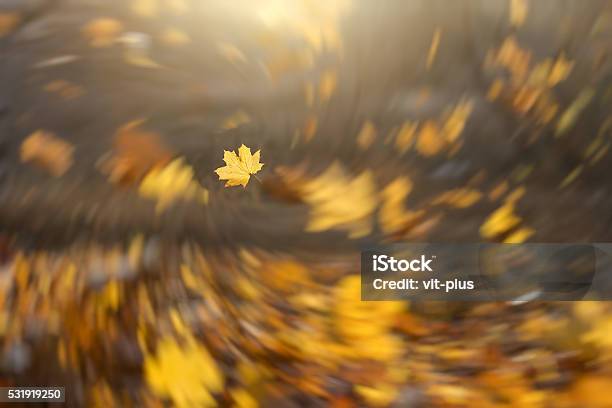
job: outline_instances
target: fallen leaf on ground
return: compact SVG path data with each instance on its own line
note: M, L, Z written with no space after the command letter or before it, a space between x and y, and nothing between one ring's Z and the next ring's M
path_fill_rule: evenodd
M212 394L221 390L224 383L223 375L207 350L192 338L184 345L178 344L176 340L169 338L161 341L157 348L157 353L146 357L144 366L145 376L150 387L156 394L171 400L174 406L181 407L187 407L198 406L207 407L216 405Z

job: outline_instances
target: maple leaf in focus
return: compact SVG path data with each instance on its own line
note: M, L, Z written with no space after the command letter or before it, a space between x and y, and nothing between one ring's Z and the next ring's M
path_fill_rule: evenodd
M255 154L251 154L250 148L242 144L238 151L238 155L232 151L224 151L224 157L223 159L226 165L215 170L220 180L227 180L225 187L242 185L245 188L250 179L250 175L254 175L261 170L264 164L260 162L260 149Z

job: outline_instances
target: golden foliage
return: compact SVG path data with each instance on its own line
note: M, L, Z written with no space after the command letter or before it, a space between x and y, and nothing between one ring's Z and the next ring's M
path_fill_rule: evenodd
M176 340L169 338L163 339L158 345L156 355L146 355L144 367L145 376L148 384L157 395L171 400L174 406L187 408L195 406L210 407L217 405L212 394L221 390L224 384L224 379L222 374L215 362L206 349L189 336L184 344L179 344Z
M348 231L350 237L355 238L364 236L370 233L372 229L372 222L371 215L374 211L378 203L373 177L371 171L366 171L351 180L339 163L334 163L318 177L305 183L300 190L304 201L311 206L310 218L306 230L310 232L319 232L335 228Z
M562 114L557 124L556 131L556 137L560 136L567 132L574 125L582 111L586 108L593 98L595 94L594 88L588 87L581 91L578 96Z
M177 158L162 168L158 167L154 168L147 173L139 185L139 193L144 197L156 199L158 203L156 207L157 211L162 211L167 208L170 204L178 200L197 200L203 203L208 203L208 191L200 185L194 178L194 173L192 168L186 164L182 158Z
M398 150L402 153L406 152L410 147L414 141L416 131L418 127L418 123L408 121L404 122L397 135L395 143Z
M436 155L444 148L446 144L439 127L434 121L427 121L419 131L416 147L417 151L422 155L428 157Z
M415 147L418 153L424 156L429 157L436 155L449 148L460 146L459 141L459 137L464 130L467 122L473 110L474 103L470 100L462 100L450 109L447 110L436 120L431 119L424 122L421 126L416 122L406 121L400 129L395 139L395 145L398 150L403 153L410 149L416 139Z
M372 144L376 138L376 133L377 135L376 129L373 123L369 120L364 122L364 123L357 137L357 143L360 149L365 150L369 148Z
M410 211L405 208L405 202L413 187L411 180L406 177L398 177L384 188L381 193L382 202L379 214L379 220L381 228L388 236L399 232L416 219L423 215L423 211Z
M260 151L258 150L255 154L251 154L251 150L243 144L238 150L238 155L232 151L224 151L224 157L223 159L226 165L215 170L220 180L227 180L225 187L242 185L245 188L250 179L250 175L254 175L261 170L264 164L260 162Z
M69 143L56 136L52 133L42 130L38 130L30 135L22 142L20 152L20 158L22 162L31 162L55 177L61 176L72 166L74 147Z
M157 133L142 129L143 120L135 120L119 128L114 137L112 153L100 161L101 171L108 175L111 182L121 184L130 185L140 182L146 173L157 167L163 167L171 161L173 154Z
M361 277L356 275L351 275L342 279L335 289L334 302L334 322L336 331L351 348L351 355L355 358L362 358L389 362L399 357L403 351L403 345L401 339L390 333L390 329L395 323L398 316L405 308L404 303L396 301L365 302L361 300Z
M485 67L504 68L510 75L509 83L499 78L495 79L491 85L487 96L490 101L501 99L510 105L521 115L532 115L538 123L543 124L549 123L558 112L559 106L551 89L568 78L572 71L574 62L567 59L562 52L556 59L548 58L532 66L532 53L522 48L514 36L508 36L496 51L489 52L485 61ZM523 7L522 2L517 2L518 12L522 14Z
M440 204L447 204L452 206L456 208L466 208L472 206L482 198L482 194L480 191L471 189L456 189L445 192L440 195L431 202L435 205Z

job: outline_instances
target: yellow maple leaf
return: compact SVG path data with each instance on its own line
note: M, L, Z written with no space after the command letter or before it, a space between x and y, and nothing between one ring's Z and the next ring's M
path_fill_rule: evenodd
M260 149L255 154L251 154L250 148L242 144L238 150L238 155L232 151L224 151L224 157L223 159L226 164L226 166L218 168L215 171L219 177L220 180L227 180L225 187L242 185L245 188L250 179L250 175L254 175L261 170L264 164L260 162Z
M217 405L211 393L221 391L224 381L223 376L212 357L204 347L196 342L193 338L188 337L186 344L180 345L174 340L170 338L163 339L159 345L155 356L148 355L145 360L145 376L149 385L155 394L168 398L172 401L173 405L179 407L189 407L196 406L205 407Z

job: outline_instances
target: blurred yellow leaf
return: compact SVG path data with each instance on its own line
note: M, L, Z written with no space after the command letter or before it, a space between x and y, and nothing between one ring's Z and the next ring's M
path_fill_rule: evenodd
M48 92L55 93L64 99L69 100L77 98L83 95L85 91L81 86L72 83L64 80L55 80L45 85L44 90Z
M510 18L511 24L515 26L515 27L519 27L523 25L527 16L528 10L528 4L527 0L510 0Z
M549 73L547 80L549 86L554 86L568 78L574 66L574 62L570 61L566 59L564 54L561 54L557 59L553 65Z
M575 406L594 408L609 408L612 404L612 396L609 391L612 387L612 380L608 374L585 374L574 383L568 392L569 396L573 401Z
M303 128L304 138L306 142L310 141L315 135L318 127L318 120L316 116L314 115L310 115L307 119L305 124Z
M513 83L521 83L526 79L531 59L531 52L528 51L521 48L514 36L509 36L504 41L497 52L496 54L491 54L487 61L489 63L506 68L511 73Z
M230 394L234 402L234 408L255 408L259 407L257 400L245 389L240 388L231 391Z
M360 385L355 385L355 392L365 400L370 406L377 407L387 407L398 397L399 393L397 388L386 384L382 384L375 387L372 387Z
M586 108L593 98L595 94L595 89L588 87L581 91L578 96L563 113L557 124L556 131L556 136L558 137L564 134L574 125L582 111Z
M321 101L325 102L329 100L333 94L336 88L337 84L337 73L332 70L326 70L321 76L319 84L319 96Z
M301 188L303 200L311 206L310 218L306 230L310 232L319 232L334 228L346 229L352 238L361 237L370 233L372 228L372 221L371 216L377 205L378 201L375 190L373 176L370 171L365 171L355 178L351 180L344 171L340 164L334 162L325 172L315 179L304 184Z
M523 227L512 233L511 235L504 239L504 243L512 243L516 244L524 242L536 232L532 229L527 227Z
M431 44L428 53L426 65L427 69L430 69L434 62L437 55L441 37L441 30L440 28L436 28L435 32L434 32Z
M502 92L504 88L504 83L503 81L499 79L495 79L489 88L487 95L487 99L491 101L495 100L499 97Z
M133 12L137 15L141 17L147 18L151 18L157 16L159 12L159 4L158 0L132 0L132 4L131 8Z
M129 64L135 66L146 68L161 68L161 66L144 53L140 51L132 50L126 50L124 57L125 61Z
M471 189L460 189L462 188L448 191L443 193L433 200L433 205L442 204L447 204L457 208L467 208L471 206L477 202L482 198L482 194L480 191Z
M406 152L410 147L415 139L415 135L418 125L418 123L407 121L406 120L397 134L395 144L399 151L402 153Z
M157 211L162 211L168 207L171 203L181 199L196 199L204 203L208 203L208 190L202 187L194 178L194 173L192 168L184 163L183 159L177 158L162 168L156 167L147 173L139 185L139 193L144 197L156 199L158 203L156 207Z
M183 31L176 28L171 27L163 30L160 36L160 41L164 44L170 46L182 46L190 43L191 39L188 34Z
M360 148L364 150L370 147L374 141L376 137L376 129L373 123L368 119L363 125L357 137L357 143Z
M227 130L233 129L245 124L249 123L251 120L250 116L246 112L239 110L234 113L223 121L221 128Z
M313 56L310 50L292 49L283 50L274 55L268 60L265 63L265 67L269 76L273 80L277 80L285 75L302 71L304 71L312 66L314 62Z
M21 17L16 13L12 13L0 12L0 38L10 33L14 30L21 20Z
M469 101L460 101L450 113L443 124L442 131L446 140L450 143L454 143L463 131L466 123L473 109L473 102Z
M427 121L419 131L417 143L416 147L418 152L422 155L427 157L435 155L441 151L445 146L446 144L440 132L438 125L432 121Z
M84 26L82 30L83 34L88 40L91 46L98 47L108 47L114 44L123 30L123 25L118 20L110 18L98 18L91 21Z
M225 187L242 185L245 188L250 179L250 175L254 175L261 170L264 164L260 162L260 151L258 150L255 154L251 154L251 150L243 144L238 150L238 155L232 151L224 151L224 157L223 159L226 165L215 170L220 180L227 180Z
M32 162L55 177L63 175L72 165L74 147L69 143L59 138L52 133L40 130L33 133L24 140L21 146L20 155L21 162Z
M141 181L147 172L156 167L162 167L169 163L173 156L173 152L164 144L162 139L157 133L140 128L146 120L138 119L130 122L119 128L114 137L113 144L113 151L109 156L102 158L99 165L102 171L109 176L110 181L118 184L131 185Z
M522 219L514 214L514 205L510 203L506 203L491 214L480 228L481 235L486 238L493 238L508 231L519 224Z
M342 279L334 290L334 324L336 331L350 347L350 356L357 358L362 358L390 362L397 358L403 351L403 343L401 339L391 333L391 328L396 324L399 314L405 311L406 304L398 301L381 301L365 302L361 301L361 279L359 275L351 275Z
M407 226L411 222L423 215L423 211L410 211L405 208L406 197L410 194L413 185L410 179L406 177L398 177L384 188L381 194L382 202L379 214L380 225L383 231L388 235L396 233Z
M158 344L156 356L148 355L145 360L144 367L145 377L153 392L162 397L170 399L174 406L186 408L195 406L210 407L217 405L212 394L221 391L224 383L223 375L206 349L192 338L189 338L186 344L180 344L170 338L165 338Z

